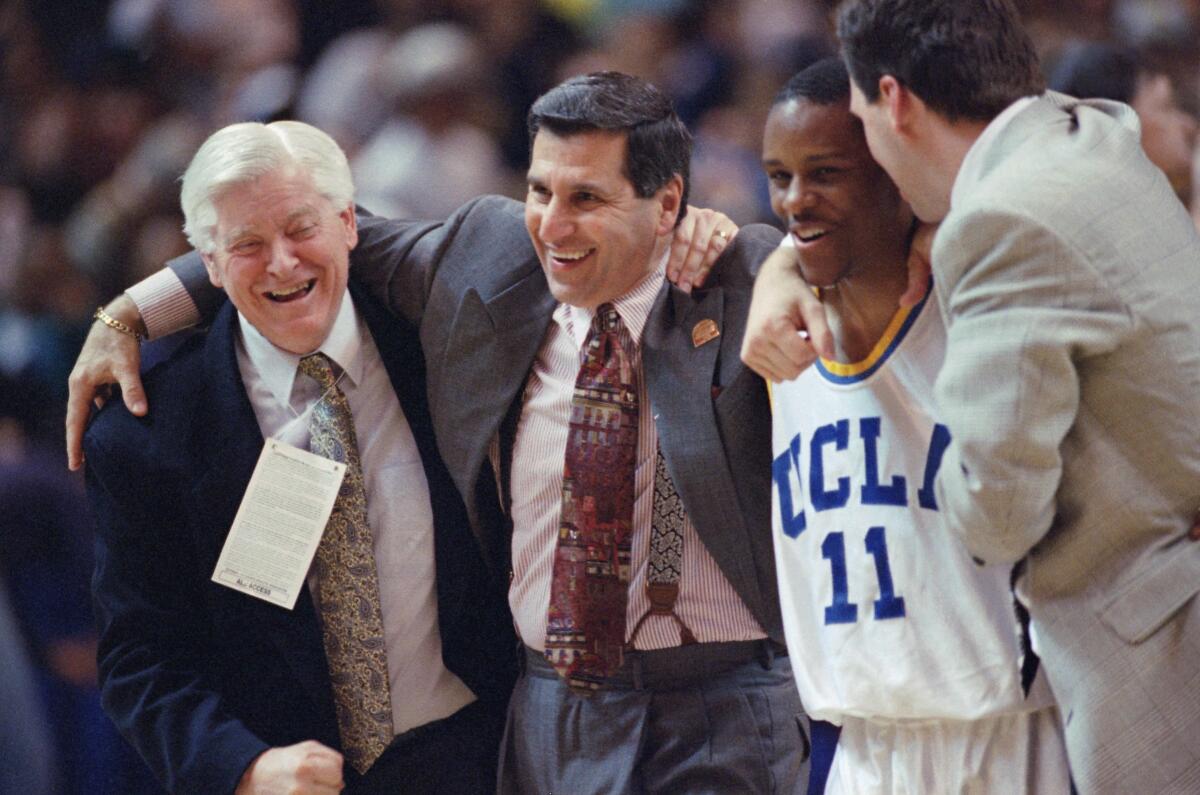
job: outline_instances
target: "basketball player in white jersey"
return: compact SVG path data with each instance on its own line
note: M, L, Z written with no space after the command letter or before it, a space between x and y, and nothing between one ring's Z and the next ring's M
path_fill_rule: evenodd
M1010 591L1011 567L977 565L941 524L932 484L950 435L933 410L933 384L944 354L945 333L930 283L918 304L901 309L912 215L885 172L871 159L859 121L849 112L849 79L841 61L829 58L796 75L777 97L764 133L763 165L770 180L772 207L790 232L785 241L807 282L819 291L834 337L836 358L819 360L796 380L774 387L774 542L786 633L802 699L811 716L841 726L826 793L1068 793L1070 786L1058 711L1030 656L1023 653L1022 633Z

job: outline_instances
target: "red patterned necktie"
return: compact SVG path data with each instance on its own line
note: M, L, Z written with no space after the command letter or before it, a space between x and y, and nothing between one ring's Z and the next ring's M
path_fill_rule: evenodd
M583 352L573 396L564 470L562 513L554 561L544 656L575 691L594 691L621 664L625 634L625 619L630 565L638 416L636 356L632 339L612 304L598 306Z

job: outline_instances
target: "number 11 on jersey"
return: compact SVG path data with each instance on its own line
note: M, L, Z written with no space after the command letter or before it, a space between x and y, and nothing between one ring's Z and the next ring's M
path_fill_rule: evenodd
M824 621L825 625L857 622L858 612L857 604L850 602L844 534L840 532L831 532L823 542L821 548L823 558L830 561L833 592L832 603L825 608ZM896 595L889 562L885 527L875 526L869 529L865 541L865 551L873 556L880 597L874 603L874 619L880 620L905 617L904 598Z

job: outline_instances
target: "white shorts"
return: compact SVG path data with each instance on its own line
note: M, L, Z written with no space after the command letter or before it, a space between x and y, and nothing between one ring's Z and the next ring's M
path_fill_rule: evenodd
M1056 705L1032 712L1008 714L974 721L875 722L857 718L844 719L825 790L827 795L954 795L959 793L1013 795L1067 795L1070 791L1070 778L1060 717Z

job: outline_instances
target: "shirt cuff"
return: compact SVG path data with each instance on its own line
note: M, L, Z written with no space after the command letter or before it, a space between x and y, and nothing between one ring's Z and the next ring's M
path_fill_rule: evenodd
M200 315L196 305L178 276L170 268L164 268L127 289L126 293L138 308L147 332L147 339L154 339L200 323Z

